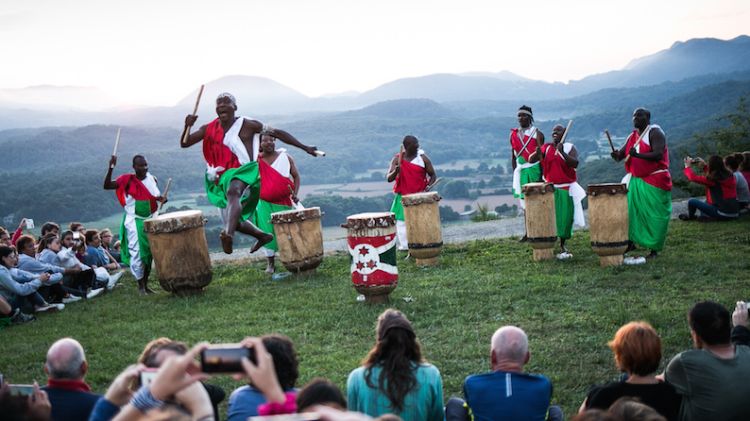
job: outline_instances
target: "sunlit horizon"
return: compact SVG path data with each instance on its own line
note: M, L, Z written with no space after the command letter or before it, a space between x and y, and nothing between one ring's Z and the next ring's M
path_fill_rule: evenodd
M598 73L621 69L632 60L669 48L675 42L698 38L731 39L747 33L746 22L750 20L750 4L743 0L720 0L711 3L699 0L653 2L644 0L603 2L592 0L562 2L544 0L522 5L483 0L468 0L460 4L442 0L382 1L375 4L337 0L218 1L209 3L201 0L148 2L143 0L124 2L86 0L21 2L0 0L0 52L5 59L0 69L0 89L16 89L40 85L96 87L112 96L113 102L124 105L173 105L201 84L229 75L263 76L311 97L354 91L363 92L397 79L440 73L497 72L508 71L529 79L564 83Z

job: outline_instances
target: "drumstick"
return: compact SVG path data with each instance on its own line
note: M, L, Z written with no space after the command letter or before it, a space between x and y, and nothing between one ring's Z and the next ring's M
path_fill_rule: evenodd
M121 128L118 127L117 131L116 138L113 151L112 156L116 156L119 144L121 131Z
M608 129L604 129L606 130L604 131L609 143L613 153L614 151L615 153L615 148L614 146L609 132Z
M641 142L643 138L648 131L650 131L650 125L647 125L647 126L636 141L633 146L633 148L637 148L638 146ZM627 163L631 156L628 151L625 153L628 153L626 157L625 157L623 161Z
M439 177L437 177L434 182L426 187L425 191L431 191L436 185L442 181L443 180Z
M314 153L318 156L326 156L326 152L319 150L315 150Z
M293 208L296 210L300 210L305 209L304 207L299 200L295 201L293 199L295 195L293 190L291 186L287 186L290 193L290 197L292 198Z
M164 193L163 193L162 197L164 197L164 199L167 199L168 194L172 181L172 177L168 178ZM162 202L156 212L157 217L161 210L163 208L164 202Z
M574 120L569 120L569 121L561 139L560 142L562 144L564 143L570 129L572 125L573 121ZM562 154L556 148L556 154L563 158Z
M192 115L196 115L199 105L202 94L204 90L204 85L202 84L199 90L199 91L194 108ZM189 127L185 132L182 141L183 144L186 143L189 136Z

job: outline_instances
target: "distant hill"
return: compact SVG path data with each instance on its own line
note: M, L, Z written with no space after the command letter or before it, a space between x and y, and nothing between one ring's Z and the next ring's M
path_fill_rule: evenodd
M430 99L402 99L398 100L391 100L377 103L361 109L347 112L340 115L348 117L364 116L386 118L439 118L452 117L453 113L449 109Z

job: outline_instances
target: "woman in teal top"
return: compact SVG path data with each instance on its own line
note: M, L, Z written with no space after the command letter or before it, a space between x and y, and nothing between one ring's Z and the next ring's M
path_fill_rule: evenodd
M376 344L363 361L363 365L350 373L347 383L348 408L375 417L385 414L394 414L399 416L405 421L440 421L444 420L442 380L438 369L424 360L414 331L410 323L402 312L389 308L379 316L376 330L377 336Z

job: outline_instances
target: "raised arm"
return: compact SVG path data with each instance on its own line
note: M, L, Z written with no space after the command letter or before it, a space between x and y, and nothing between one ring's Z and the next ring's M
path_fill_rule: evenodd
M116 165L117 161L117 158L114 154L110 159L108 169L104 179L103 188L106 190L114 190L118 188L117 182L112 180L112 172Z
M387 181L389 182L393 182L396 178L400 170L399 160L400 158L400 154L394 157L391 162L387 173Z
M187 148L199 142L203 139L205 135L206 125L201 126L198 130L188 135L186 141L182 142L185 137L186 133L188 133L197 120L198 116L196 115L187 115L185 119L185 125L180 137L180 144L181 148Z
M269 134L287 144L303 150L313 156L317 156L315 153L318 147L305 145L289 133L283 130L274 128L266 128ZM260 133L263 129L263 124L256 120L246 120L246 124L250 126L255 133Z

